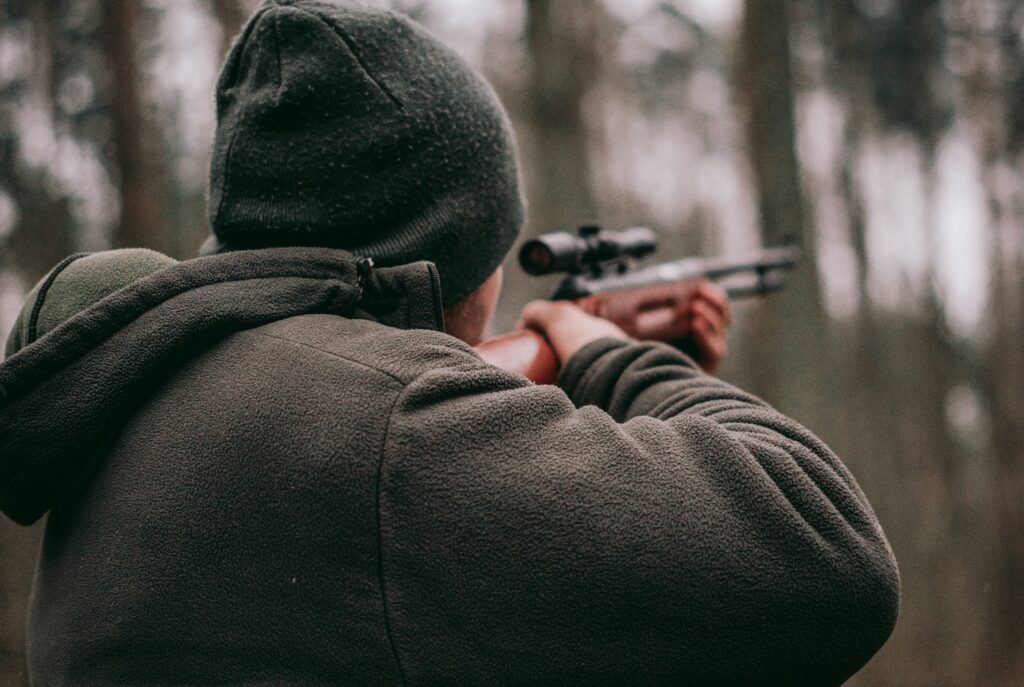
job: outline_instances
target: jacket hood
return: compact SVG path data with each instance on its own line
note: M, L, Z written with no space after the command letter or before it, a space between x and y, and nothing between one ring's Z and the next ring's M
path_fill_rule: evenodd
M443 330L440 284L434 264L426 262L377 269L346 252L321 248L274 248L217 255L180 262L148 250L127 250L72 256L61 263L31 291L9 339L6 359L0 366L0 510L20 524L30 524L75 491L144 396L182 364L234 333L298 315L321 313L375 320L394 328Z

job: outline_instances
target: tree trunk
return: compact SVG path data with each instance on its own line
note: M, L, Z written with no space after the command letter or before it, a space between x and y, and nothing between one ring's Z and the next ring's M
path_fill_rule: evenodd
M46 170L26 170L18 159L20 143L17 132L13 130L3 131L3 141L0 145L0 184L11 195L18 212L17 222L4 249L0 253L0 266L18 273L28 285L39 279L55 264L75 249L74 225L67 198L52 196L45 181ZM42 104L55 117L53 97L57 76L54 72L59 62L57 53L61 44L58 7L59 3L35 2L31 3L11 3L8 9L11 19L27 19L32 27L33 59L30 82L19 84L17 97Z
M524 33L528 69L522 90L516 100L523 103L520 113L525 125L518 128L521 176L527 201L527 223L523 233L527 237L554 230L573 231L580 225L592 223L598 219L599 210L592 184L590 149L597 137L592 123L601 121L599 114L592 111L595 106L594 89L602 74L602 51L607 48L608 18L601 0L527 0ZM502 301L495 319L496 331L507 331L518 319L521 307L530 300L549 296L553 288L551 281L529 278L516 267L506 270Z
M140 10L137 0L103 0L103 22L101 40L111 78L109 103L114 132L114 174L120 193L120 217L114 232L112 243L114 247L146 247L173 254L175 246L168 224L163 171L156 157L159 147L156 143L157 134L147 122L139 83L135 34Z
M1011 262L1006 260L1007 253L1021 247L1008 245L997 230L993 249L994 287L992 296L995 327L986 359L985 392L991 412L993 451L994 455L992 509L995 524L992 575L992 584L988 597L991 603L991 635L989 641L992 664L1001 668L992 679L1009 679L1024 670L1024 590L1024 436L1024 351L1021 334L1024 329L1024 295L1019 276L1024 270L1024 255ZM1024 215L1018 207L1015 216L1018 220ZM1007 262L1014 265L1014 269L1007 269Z
M47 187L45 170L26 169L19 158L20 141L10 118L0 123L0 188L9 194L17 210L17 220L8 239L0 248L0 271L17 274L27 288L75 248L74 225L67 198L53 196ZM0 684L15 687L28 686L24 642L27 605L42 529L40 524L30 528L19 527L0 515ZM32 30L32 67L25 82L5 86L16 90L13 94L2 93L14 103L19 98L38 100L52 110L57 54L61 41L59 21L59 2L12 2L0 7L0 17L5 21L27 20ZM0 331L0 358L8 331Z
M602 3L592 0L527 0L526 33L529 66L527 94L531 119L529 151L525 172L529 202L529 222L534 231L573 230L577 224L595 221L598 210L592 189L589 148L591 137L587 120L594 120L594 113L587 113L588 96L600 74L601 54L599 42L604 34L605 13Z
M822 308L813 241L808 234L797 154L795 91L791 65L787 0L745 0L742 28L739 90L745 95L749 154L758 194L762 241L767 246L790 242L801 245L804 252L800 268L791 277L786 291L760 304L752 323L750 336L757 342L747 366L753 389L796 417L807 422L821 411L816 380L829 378L830 357L827 342L827 322Z

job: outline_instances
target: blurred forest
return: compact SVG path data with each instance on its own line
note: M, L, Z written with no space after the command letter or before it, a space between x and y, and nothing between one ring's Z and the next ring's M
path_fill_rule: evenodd
M737 319L723 378L758 394L818 432L848 464L876 508L901 565L904 603L894 637L850 685L1024 685L1024 220L1024 0L377 0L412 14L486 72L510 111L520 141L529 208L528 234L598 221L611 229L643 224L660 231L662 258L736 253L796 237L807 257L785 291L760 302L736 304ZM192 257L208 230L204 200L216 74L229 44L256 3L248 0L1 0L0 5L0 331L6 334L28 288L67 253L144 245L181 258ZM0 685L23 684L23 623L40 529L17 528L0 522ZM550 281L528 280L510 263L497 329L509 329L524 302L550 291Z

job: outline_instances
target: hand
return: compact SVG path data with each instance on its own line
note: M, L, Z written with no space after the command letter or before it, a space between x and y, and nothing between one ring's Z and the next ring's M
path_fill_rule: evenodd
M609 321L589 315L577 306L567 301L533 301L524 308L517 329L529 328L535 330L544 336L552 346L561 366L587 344L598 339L609 337L625 340L631 340L621 328Z
M688 354L709 374L714 374L719 368L727 350L726 334L731 323L731 312L728 298L724 290L708 281L704 281L699 284L681 315L689 319L691 334L679 343L679 347Z

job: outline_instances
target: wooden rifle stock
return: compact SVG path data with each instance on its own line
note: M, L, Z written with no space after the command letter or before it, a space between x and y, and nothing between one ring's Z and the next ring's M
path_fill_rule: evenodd
M523 329L489 339L477 345L475 349L482 359L491 364L511 372L517 373L538 384L553 384L557 378L559 367L559 362L552 347L542 335L533 330Z
M769 249L749 260L688 260L658 265L631 273L600 279L573 277L572 289L589 291L594 294L573 299L574 303L589 314L613 322L634 339L684 344L690 334L689 320L682 316L699 283L704 279L729 280L722 285L731 299L765 295L783 287L780 271L796 265L796 251L788 248ZM538 384L553 384L557 378L560 363L551 346L542 335L532 330L520 330L490 339L477 345L474 350L488 363L523 376ZM564 282L559 292L567 291Z

